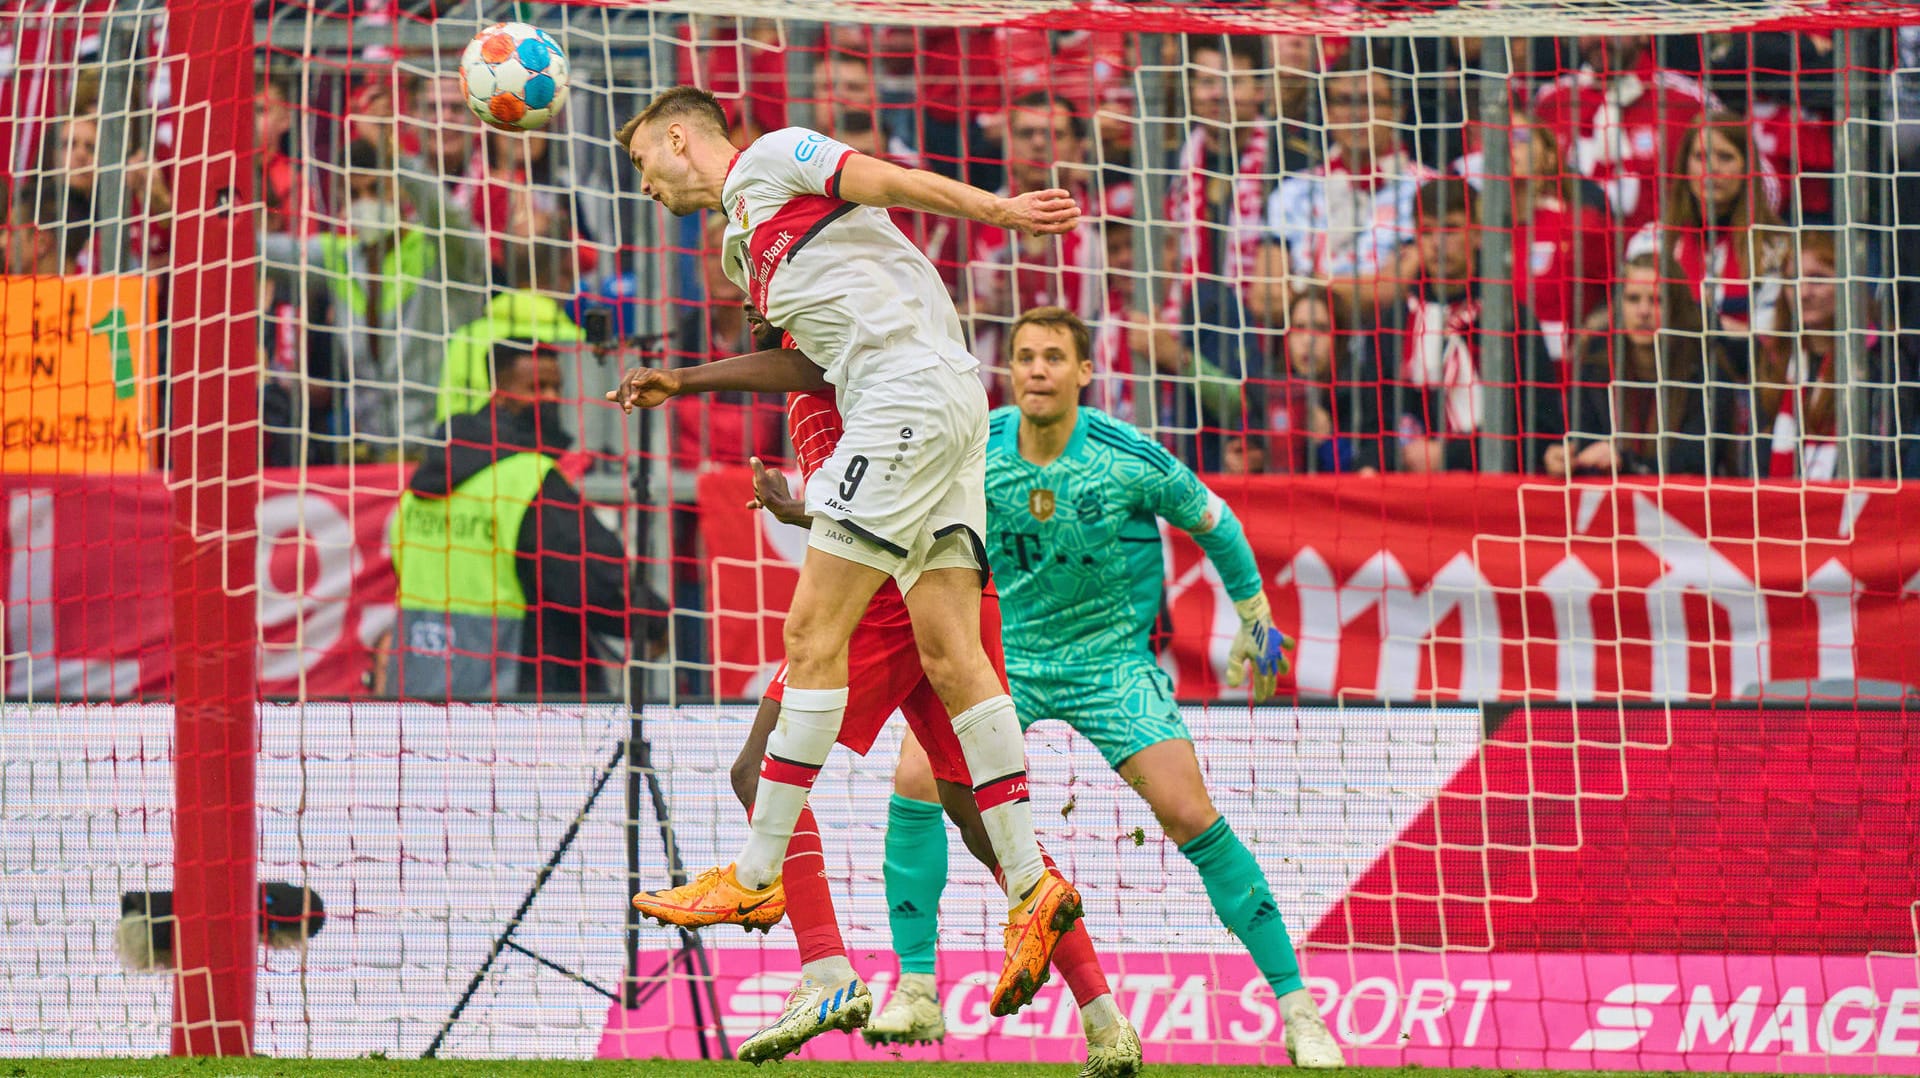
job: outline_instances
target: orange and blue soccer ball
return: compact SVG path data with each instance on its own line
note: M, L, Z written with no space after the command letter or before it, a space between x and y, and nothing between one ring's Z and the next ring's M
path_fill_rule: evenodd
M459 69L460 84L470 109L484 122L505 130L533 130L546 126L561 110L568 91L569 67L565 53L548 33L523 23L501 23L480 30L463 52Z

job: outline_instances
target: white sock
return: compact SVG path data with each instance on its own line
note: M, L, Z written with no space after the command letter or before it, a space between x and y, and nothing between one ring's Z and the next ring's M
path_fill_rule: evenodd
M803 964L801 972L804 979L824 984L836 984L856 979L856 974L848 959L843 955L834 955Z
M1089 1031L1104 1029L1122 1021L1123 1017L1112 994L1106 993L1088 1002L1080 1008L1084 1026Z
M736 878L743 887L759 891L776 881L798 818L819 771L828 758L840 730L848 697L848 689L798 689L789 687L785 690L778 724L770 736L756 791L748 841L736 863Z
M1034 832L1025 770L1023 737L1010 696L1000 695L979 702L953 718L953 728L975 784L974 794L993 848L1005 878L1010 904L1016 905L1044 875L1043 858Z
M935 974L915 973L904 973L900 975L896 991L912 986L922 994L930 998L938 1000L937 987L937 979Z

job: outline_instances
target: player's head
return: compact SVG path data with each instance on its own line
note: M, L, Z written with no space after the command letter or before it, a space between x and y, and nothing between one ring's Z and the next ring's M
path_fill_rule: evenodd
M1049 425L1071 415L1078 406L1080 391L1092 381L1091 332L1078 316L1059 306L1030 308L1016 319L1009 337L1009 367L1013 399L1025 420L1041 426Z
M756 350L769 350L779 348L784 340L785 332L782 328L770 324L762 313L751 303L745 303L743 307L744 318Z
M734 150L729 139L726 115L712 93L693 86L678 86L663 92L621 127L617 138L641 176L641 191L677 216L685 216L703 208L721 209L720 194Z

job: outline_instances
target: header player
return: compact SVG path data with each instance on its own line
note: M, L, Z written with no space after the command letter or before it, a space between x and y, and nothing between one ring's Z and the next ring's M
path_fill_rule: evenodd
M1090 740L1119 775L1146 800L1166 834L1197 869L1218 917L1249 952L1278 998L1288 1052L1298 1067L1340 1067L1341 1053L1301 977L1288 933L1258 862L1213 805L1169 680L1152 655L1148 634L1165 601L1159 518L1189 533L1218 569L1242 623L1228 654L1227 684L1238 685L1253 667L1255 701L1268 699L1286 665L1287 640L1273 623L1253 553L1233 512L1192 471L1139 431L1077 401L1092 378L1089 329L1074 314L1057 306L1026 310L1013 324L1009 362L1014 405L993 412L988 450L989 550L995 577L1004 594L1006 661L1022 722L1059 719ZM903 970L932 970L933 913L945 883L945 862L896 852L927 849L940 822L927 811L903 812L898 797L890 817L885 860L889 908L907 905L928 914L919 925L892 919ZM867 1026L869 1037L905 1027L938 1025L939 1011L916 1016L905 1001L908 974L903 972L901 990ZM895 789L924 801L934 785L911 746L903 753Z
M742 151L731 146L723 113L711 93L683 85L660 94L618 133L648 195L679 217L704 209L727 213L722 267L770 322L794 336L801 357L825 369L789 366L794 381L765 390L835 387L845 429L835 452L807 484L805 504L814 524L783 634L788 673L779 722L770 735L756 792L749 840L735 863L678 888L635 895L635 908L659 921L684 927L749 922L785 907L779 870L805 799L840 730L848 700L848 643L873 594L891 577L905 597L923 670L947 710L970 772L983 778L974 794L1010 891L1007 959L990 1005L996 1015L1013 1014L1033 998L1059 937L1081 916L1079 893L1044 862L1033 833L1019 720L980 643L981 594L984 578L986 400L951 300L931 263L893 225L884 210L899 206L1042 235L1072 230L1080 212L1066 192L1052 189L1004 199L946 178L867 157L817 132L793 127L764 136ZM657 405L696 377L689 371L632 370L610 396L625 408Z
M906 605L890 580L875 595L851 639L849 701L837 742L864 756L893 713L903 713L946 810L961 830L968 849L992 871L998 869L972 793L972 783L948 715L922 672ZM783 877L788 897L787 913L803 958L801 977L778 1020L741 1043L737 1058L754 1063L783 1057L822 1032L862 1026L871 1010L871 997L848 962L826 882L818 826L805 808L786 855ZM1077 924L1062 937L1051 961L1067 980L1080 1010L1089 1052L1081 1078L1126 1078L1140 1070L1142 1051L1138 1036L1118 1007L1086 931ZM803 477L811 477L832 454L841 434L841 419L830 391L790 394L787 403L789 432ZM784 668L769 686L731 773L736 794L751 809L756 771L778 717L784 689ZM803 503L792 496L782 473L765 469L756 457L753 462L757 505L788 524L811 526ZM990 587L983 596L982 643L1003 685L998 597ZM781 331L755 331L763 348L778 345Z

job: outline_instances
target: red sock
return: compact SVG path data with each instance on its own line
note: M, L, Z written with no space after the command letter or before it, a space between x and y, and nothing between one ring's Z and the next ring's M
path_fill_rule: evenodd
M1082 919L1060 938L1055 947L1051 962L1066 980L1077 1004L1083 1007L1094 999L1112 993ZM1041 855L1048 870L1058 872L1057 865L1042 846ZM1004 875L996 865L993 875L1004 891L1006 885Z
M788 846L782 868L782 880L787 901L787 918L795 934L802 962L807 963L835 956L845 957L845 950L825 872L824 856L817 822L810 808L803 806Z

